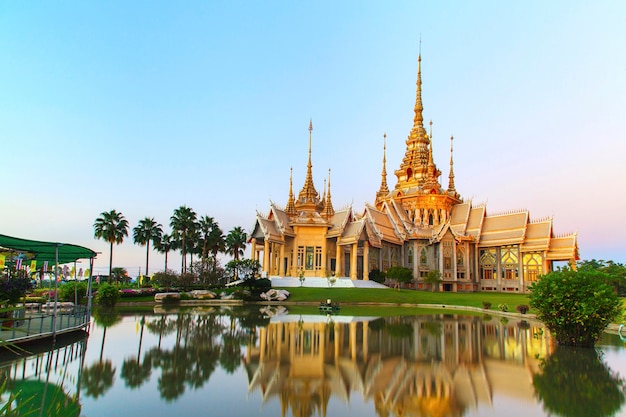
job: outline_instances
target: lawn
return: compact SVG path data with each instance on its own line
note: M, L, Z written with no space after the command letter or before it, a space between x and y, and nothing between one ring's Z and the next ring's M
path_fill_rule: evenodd
M520 294L494 293L469 293L435 292L408 290L361 288L330 288L292 287L285 289L290 292L289 302L313 302L317 303L330 299L341 304L343 309L345 304L382 304L398 306L417 304L448 305L467 306L482 308L484 302L490 302L494 311L501 304L508 304L508 311L515 312L516 306L522 304L529 305L529 296Z

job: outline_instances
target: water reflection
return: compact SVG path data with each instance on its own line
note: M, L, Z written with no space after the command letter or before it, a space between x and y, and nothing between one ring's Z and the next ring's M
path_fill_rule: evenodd
M286 314L286 309L230 309L205 309L125 315L109 311L96 312L87 352L85 340L75 341L50 352L45 352L5 364L0 371L12 390L23 381L46 382L50 393L58 389L65 404L75 404L74 414L41 414L46 415L81 415L88 417L103 415L197 415L198 410L210 409L212 415L233 415L223 410L237 410L236 414L303 417L314 416L426 416L435 417L519 415L603 416L618 415L624 403L624 380L608 367L599 351L556 348L539 322L497 317L441 314L394 317L360 317ZM620 346L619 355L626 358Z
M377 415L432 416L462 416L469 410L492 405L494 391L504 391L525 401L534 401L531 386L518 383L528 379L539 367L539 358L548 355L552 348L549 338L538 325L532 326L527 322L499 321L488 317L441 315L382 318L324 317L312 316L283 316L274 318L268 326L260 329L259 344L248 347L245 359L250 389L261 390L264 401L276 396L283 410L289 410L293 416L325 415L329 398L334 396L348 403L351 391L359 391L365 399L373 402Z
M601 417L614 415L622 406L624 402L624 379L607 367L595 349L557 347L541 366L541 372L533 376L533 385L540 400L543 404L545 410L551 414L572 417L592 416Z

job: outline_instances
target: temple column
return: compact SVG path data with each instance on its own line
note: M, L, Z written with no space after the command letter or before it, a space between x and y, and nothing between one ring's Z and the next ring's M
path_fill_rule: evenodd
M343 247L338 244L336 246L336 277L340 277L343 276Z
M252 260L256 260L258 259L258 255L256 247L256 239L252 239L251 246L251 256Z
M322 273L322 277L325 277L330 275L330 270L328 265L327 264L327 240L323 238L321 249L322 249L321 258Z
M364 241L363 260L363 280L369 280L369 243L367 240L365 243Z
M285 245L283 243L280 248L280 257L279 261L278 274L280 277L284 277L286 274L284 268Z
M358 242L354 242L356 243L352 244L350 256L350 279L355 280L357 279L357 264L358 246Z
M264 240L264 247L263 262L262 271L267 273L268 277L269 276L270 258L270 244L268 240Z

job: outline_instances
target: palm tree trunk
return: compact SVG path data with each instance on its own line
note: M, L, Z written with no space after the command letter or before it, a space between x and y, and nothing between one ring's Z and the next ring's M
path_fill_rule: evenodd
M148 239L147 244L146 263L145 275L146 277L150 275L148 273L149 259L149 252L150 242Z
M110 281L112 278L112 268L113 250L113 241L111 241L110 244L110 256L109 271L109 275L107 281Z

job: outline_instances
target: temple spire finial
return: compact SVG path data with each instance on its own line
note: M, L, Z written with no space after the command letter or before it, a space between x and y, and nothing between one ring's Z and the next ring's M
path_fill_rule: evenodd
M382 166L381 179L381 184L379 190L376 195L376 203L381 202L383 198L389 194L389 191L387 183L386 160L386 132L383 136L384 141Z
M287 204L285 210L286 214L293 215L297 214L297 212L295 208L293 191L292 180L292 175L293 169L294 168L290 167L289 191L289 195Z
M330 175L331 171L329 167L328 173L327 192L325 192L325 201L324 212L325 216L327 219L333 216L335 212L332 204L331 193L331 188Z
M453 137L451 134L450 141L450 168L449 179L448 192L456 194L456 191L454 181L453 160Z

